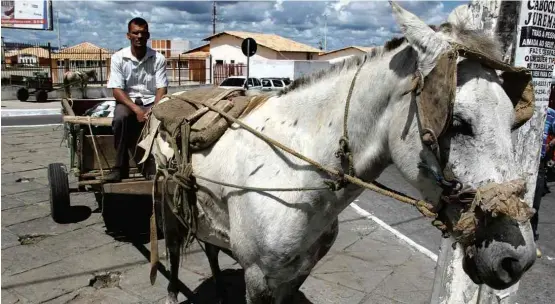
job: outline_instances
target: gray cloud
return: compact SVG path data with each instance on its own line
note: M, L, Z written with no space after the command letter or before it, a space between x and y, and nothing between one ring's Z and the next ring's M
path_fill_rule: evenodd
M273 33L316 47L323 38L325 18L327 25L327 50L335 49L351 45L379 45L391 38L400 34L398 26L394 22L388 1L360 1L350 2L342 0L338 2L310 1L281 1L217 1L217 31L234 30L269 33ZM116 49L129 45L125 36L127 23L132 18L138 16L145 18L149 23L152 39L189 39L193 47L206 43L201 40L212 34L212 1L141 1L137 2L123 1L54 1L54 11L59 13L62 44L70 46L81 42L88 41L109 49ZM424 22L437 24L445 20L449 12L455 7L469 1L444 1L410 1L401 3L402 6L419 16ZM57 31L49 32L3 29L3 36L7 41L28 42L50 42L57 47Z

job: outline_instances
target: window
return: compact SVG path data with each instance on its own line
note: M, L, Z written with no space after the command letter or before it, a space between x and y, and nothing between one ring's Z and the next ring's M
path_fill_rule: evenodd
M230 60L230 63L233 64L235 63L235 60Z
M276 87L283 87L283 82L282 84L281 80L272 80L272 82L275 88Z
M283 78L283 82L286 86L291 84L291 82L289 78L285 78L284 80Z
M254 86L258 86L257 87L261 86L261 85L260 81L256 78L253 78L254 84Z
M219 64L223 65L224 61L223 63L223 60L215 60L216 64Z
M219 85L222 86L239 87L243 87L245 79L243 78L227 78Z
M272 86L269 80L265 79L263 80L262 81L262 86L265 87L272 87Z
M183 68L187 68L185 69L189 68L189 61L184 61L180 62L180 67Z
M173 63L171 61L167 61L166 63L168 68L171 67L171 63Z
M250 87L254 86L253 83L253 78L249 78L248 81L248 86Z

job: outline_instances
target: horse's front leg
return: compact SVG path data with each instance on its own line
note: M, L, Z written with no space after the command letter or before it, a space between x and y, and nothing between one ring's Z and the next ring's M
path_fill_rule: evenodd
M211 270L216 287L220 303L227 303L227 299L225 285L223 279L221 275L221 271L219 266L218 255L221 249L221 248L215 245L209 243L205 243L206 254L208 259Z
M163 215L164 231L164 235L167 251L168 251L170 267L170 277L167 289L168 293L166 300L166 304L178 304L177 296L179 291L178 288L179 277L178 279L180 256L180 250L184 241L183 238L184 235L180 226L180 224L167 203L164 203L162 215Z
M87 97L86 90L87 86L87 82L85 81L83 81L81 87L82 95L85 100Z

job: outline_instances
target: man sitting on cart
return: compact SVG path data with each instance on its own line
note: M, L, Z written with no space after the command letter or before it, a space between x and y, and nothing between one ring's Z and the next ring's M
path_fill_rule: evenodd
M113 93L116 103L112 125L117 153L115 170L104 178L109 181L118 181L129 176L129 152L134 153L141 130L150 113L152 106L158 103L167 92L168 82L166 74L166 61L165 56L147 46L147 42L150 37L147 21L138 17L129 21L127 37L130 41L130 46L122 49L114 54L111 59L110 75L107 87L113 89Z

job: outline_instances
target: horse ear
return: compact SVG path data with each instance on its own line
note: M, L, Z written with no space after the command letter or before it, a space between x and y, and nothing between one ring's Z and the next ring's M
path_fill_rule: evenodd
M418 68L426 77L435 66L440 55L442 53L449 47L448 43L444 40L429 26L415 15L405 10L396 3L392 1L389 1L392 7L394 17L405 37L418 54Z

